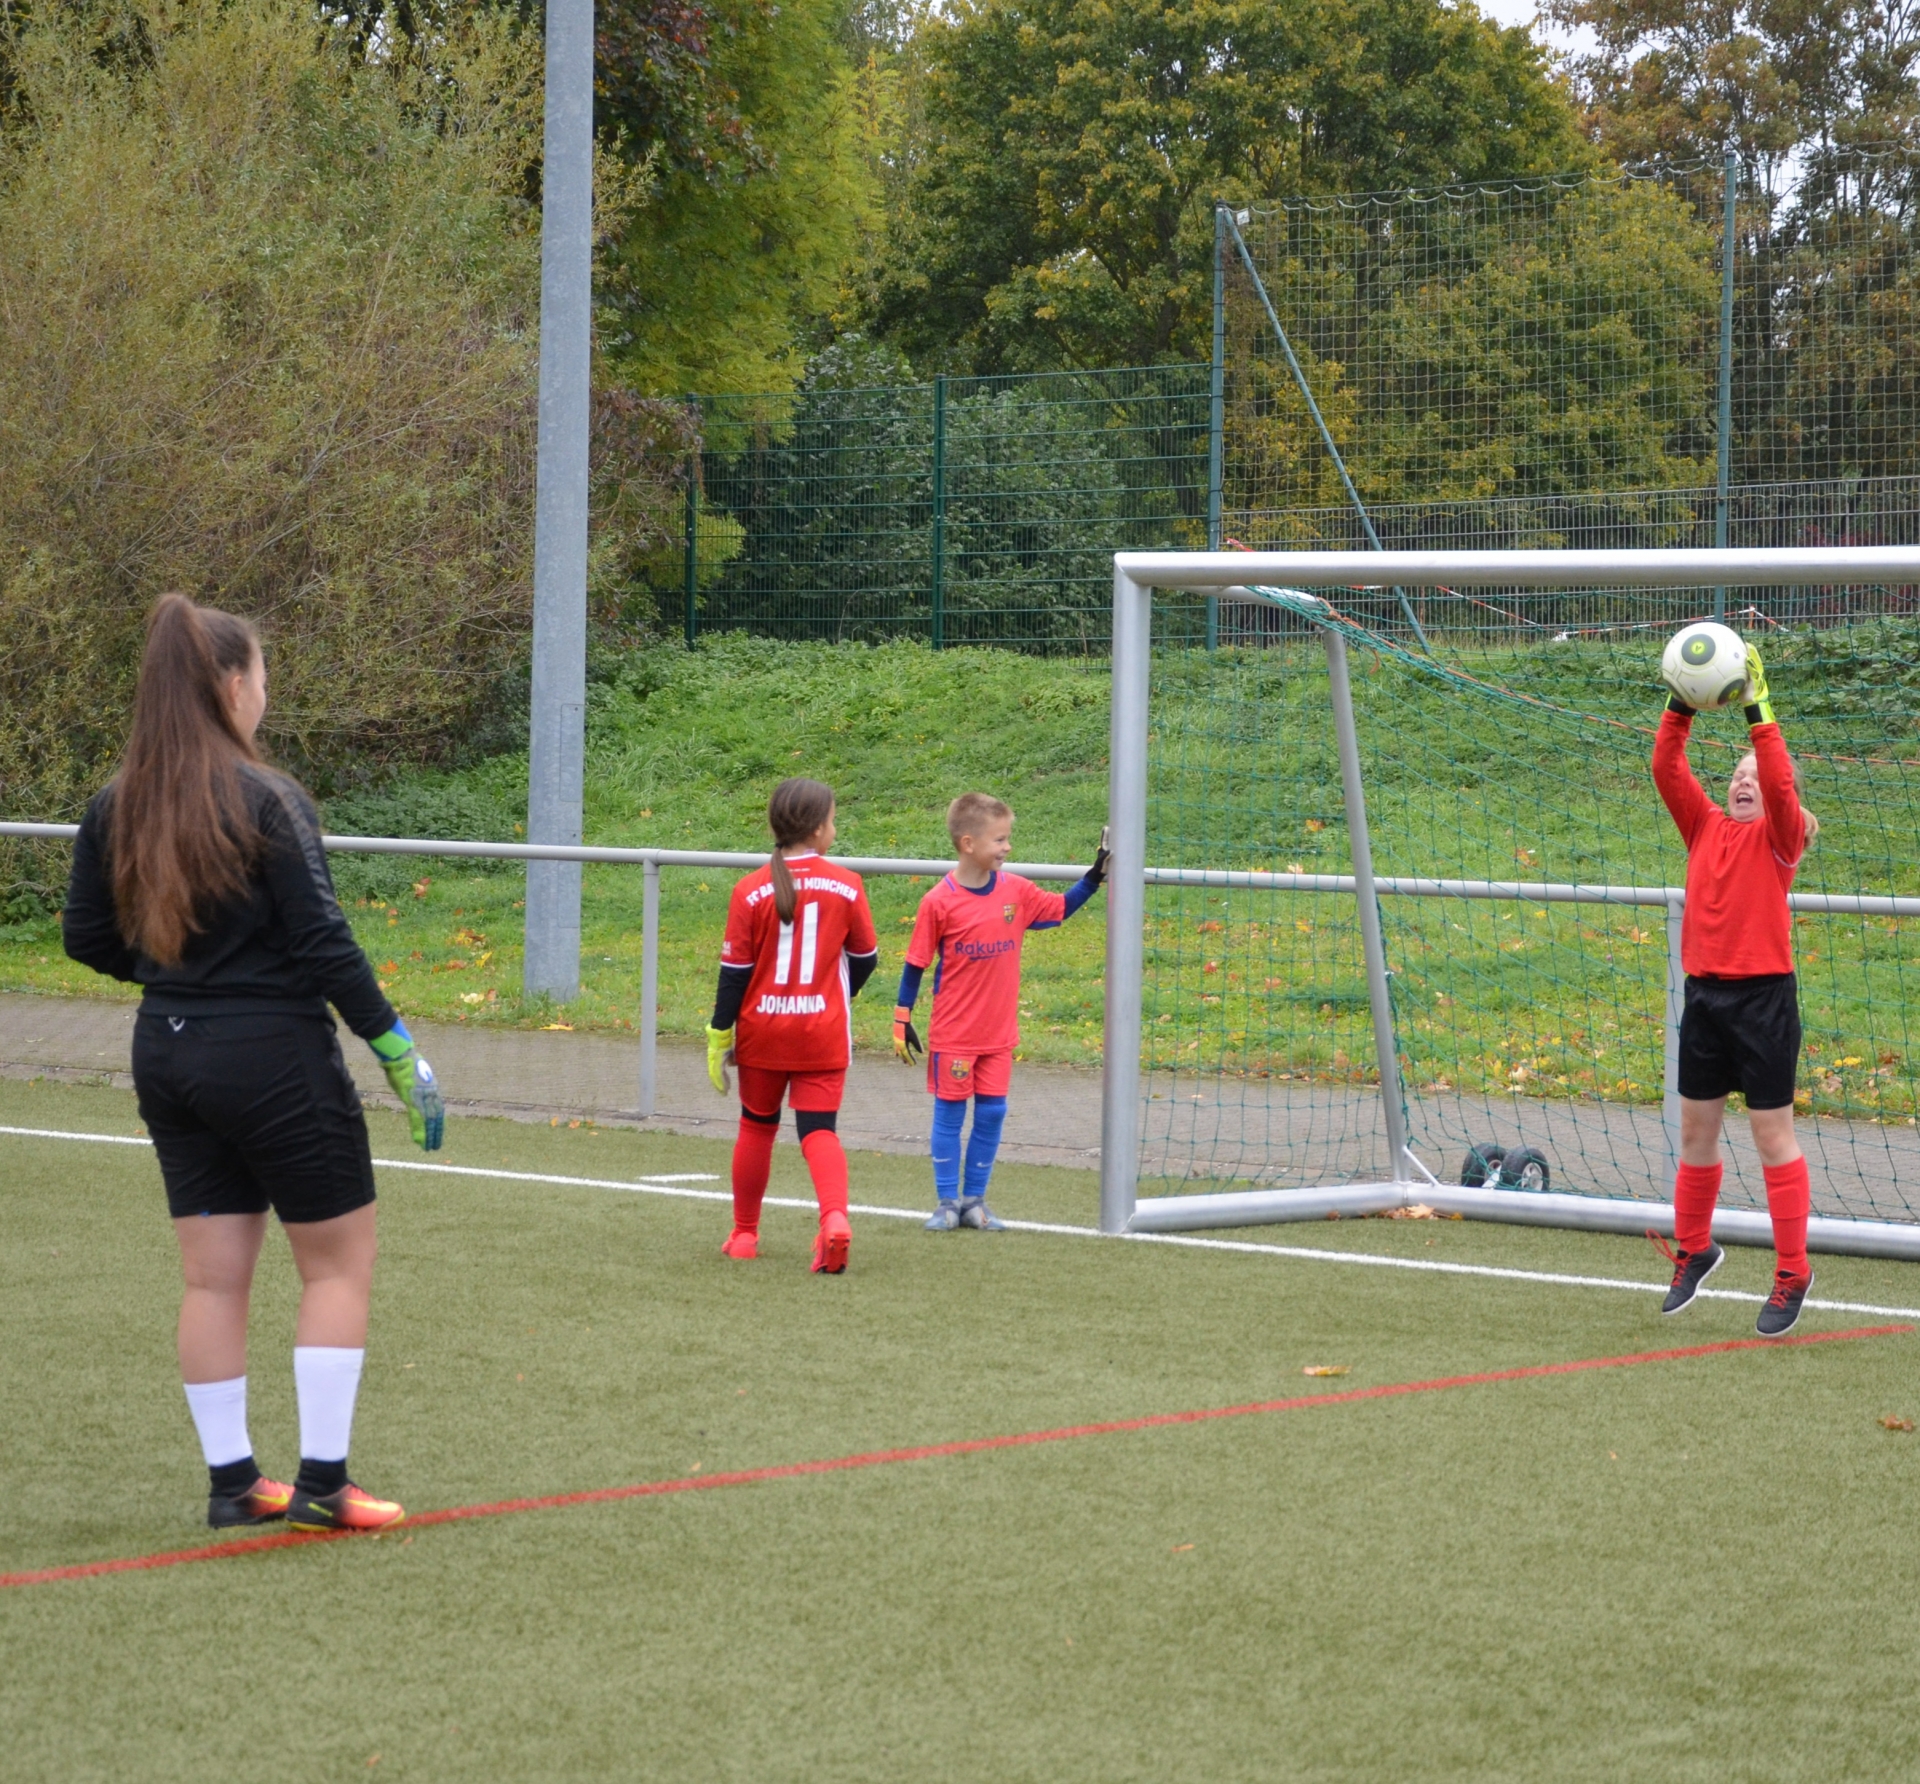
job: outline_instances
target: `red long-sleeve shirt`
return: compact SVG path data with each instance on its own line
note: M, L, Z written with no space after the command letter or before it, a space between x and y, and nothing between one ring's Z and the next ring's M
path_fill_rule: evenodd
M1689 716L1669 711L1662 717L1652 758L1653 779L1687 847L1686 899L1682 935L1682 966L1689 975L1738 978L1793 972L1790 917L1786 898L1805 844L1805 827L1789 757L1777 723L1756 724L1751 731L1764 811L1757 821L1738 823L1710 799L1688 766L1686 749L1691 723Z

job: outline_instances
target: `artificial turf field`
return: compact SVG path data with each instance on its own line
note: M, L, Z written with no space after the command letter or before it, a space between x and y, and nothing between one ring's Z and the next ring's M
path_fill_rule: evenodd
M1920 1545L1915 1539L1920 1440L1877 1421L1920 1414L1914 1335L1904 1333L1497 1382L515 1515L147 1571L0 1589L0 1769L10 1779L957 1779L1808 1778L1911 1776L1920 1764ZM722 1260L723 1208L650 1194L385 1171L374 1329L353 1452L356 1477L414 1512L1750 1337L1754 1304L1711 1300L1667 1322L1650 1294L1035 1233L925 1235L914 1223L859 1216L846 1277L809 1277L807 1217L772 1209L757 1265ZM170 1351L177 1269L150 1152L0 1135L0 1574L201 1545L204 1482ZM1645 1244L1470 1224L1366 1221L1238 1235L1256 1242L1651 1281L1663 1272ZM619 1179L725 1170L725 1147L676 1137L456 1121L444 1158L477 1167ZM292 1469L291 1264L275 1239L256 1294L252 1429L264 1465ZM0 1125L130 1134L138 1124L123 1092L0 1082ZM1005 1166L995 1198L1009 1217L1090 1223L1095 1185L1083 1173ZM1890 1263L1825 1259L1816 1295L1898 1308L1920 1306L1920 1272ZM853 1154L855 1203L920 1204L925 1166ZM1714 1285L1761 1292L1770 1259L1736 1251ZM1803 1332L1886 1326L1884 1314L1809 1313ZM798 1152L780 1148L773 1194L806 1194ZM406 1156L399 1118L374 1114L376 1156Z

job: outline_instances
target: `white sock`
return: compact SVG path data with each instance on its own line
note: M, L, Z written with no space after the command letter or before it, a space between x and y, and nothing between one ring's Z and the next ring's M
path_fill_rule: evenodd
M347 1458L356 1397L364 1358L364 1349L300 1346L293 1350L302 1460L343 1461Z
M247 1379L245 1375L225 1381L182 1384L209 1468L242 1461L253 1454L247 1427Z

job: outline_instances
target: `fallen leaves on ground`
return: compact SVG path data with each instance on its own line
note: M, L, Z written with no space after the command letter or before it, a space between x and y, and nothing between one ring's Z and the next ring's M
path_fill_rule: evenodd
M1350 1365L1310 1365L1303 1367L1302 1374L1307 1377L1320 1378L1345 1376L1350 1373Z
M1889 1431L1912 1433L1915 1429L1914 1421L1894 1415L1885 1415L1876 1422L1883 1428Z

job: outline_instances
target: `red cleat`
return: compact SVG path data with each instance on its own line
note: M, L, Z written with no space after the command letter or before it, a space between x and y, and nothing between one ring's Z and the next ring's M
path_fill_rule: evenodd
M290 1528L314 1531L379 1531L404 1522L405 1512L398 1503L378 1500L350 1482L332 1494L319 1496L294 1490L286 1515Z
M847 1216L835 1210L823 1216L816 1240L811 1268L814 1273L840 1274L846 1269L850 1242L850 1226Z
M757 1230L735 1227L722 1248L723 1255L734 1259L751 1260L757 1258Z

